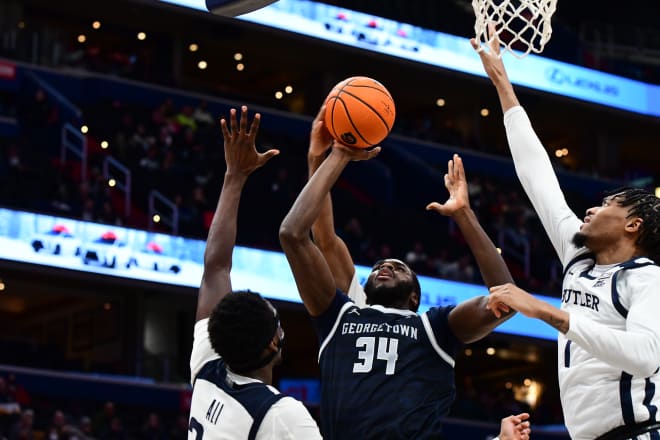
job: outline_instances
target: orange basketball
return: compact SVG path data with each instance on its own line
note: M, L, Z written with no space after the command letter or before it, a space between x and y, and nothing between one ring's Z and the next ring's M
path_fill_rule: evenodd
M326 99L326 108L324 118L326 126L333 137L339 142L350 147L367 148L380 143L391 131L395 118L395 105L390 93L381 83L368 77L359 76L346 79L334 86Z

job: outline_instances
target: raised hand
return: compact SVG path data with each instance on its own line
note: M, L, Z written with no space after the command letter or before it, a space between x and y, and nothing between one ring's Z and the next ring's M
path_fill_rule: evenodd
M541 301L536 298L532 295L511 283L507 283L502 285L491 287L487 307L499 318L502 310L510 308L515 310L530 318L537 318L541 305Z
M326 108L326 104L323 104L313 122L310 137L310 142L308 155L314 157L318 157L322 155L332 146L334 139L325 125L324 118Z
M457 213L470 207L469 203L468 188L463 165L462 160L458 154L454 154L453 159L448 162L448 167L447 172L444 177L445 186L449 192L449 197L445 203L441 204L437 202L430 203L426 208L428 210L433 210L445 216L453 216Z
M246 176L262 166L275 155L279 154L279 150L275 149L268 150L264 153L259 153L256 148L255 141L258 131L260 123L260 113L255 114L249 129L247 129L248 123L248 110L246 106L242 106L241 111L240 122L237 122L236 109L231 108L229 126L224 118L220 120L224 141L225 157L227 168L227 174L234 174Z
M487 49L486 51L480 42L473 37L470 41L472 47L476 50L480 57L485 70L491 80L496 87L509 84L509 80L500 53L500 41L495 29L495 25L492 22L488 24L488 29L490 37L486 45Z
M369 149L365 149L346 146L335 141L332 145L333 149L333 154L337 154L341 156L344 160L349 161L358 161L369 160L377 156L381 152L381 147L377 146Z
M529 440L531 431L528 413L522 413L517 415L512 415L501 420L501 428L499 436L499 440Z

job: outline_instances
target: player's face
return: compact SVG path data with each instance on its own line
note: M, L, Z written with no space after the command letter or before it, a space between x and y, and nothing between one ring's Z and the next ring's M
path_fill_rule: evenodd
M626 225L632 220L628 217L630 208L621 206L617 200L617 195L604 198L601 206L592 207L587 210L585 218L578 235L582 235L582 240L585 245L593 250L599 250L600 248L614 244L623 237Z
M377 304L389 307L395 307L399 308L405 305L410 297L414 289L413 277L412 272L408 266L400 260L392 259L386 259L378 262L374 265L365 285L365 291L368 304Z

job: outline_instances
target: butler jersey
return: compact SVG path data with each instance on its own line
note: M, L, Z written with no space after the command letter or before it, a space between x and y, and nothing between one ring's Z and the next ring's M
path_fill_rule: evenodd
M189 426L188 440L214 439L235 440L316 440L321 438L317 425L305 407L299 401L283 395L275 388L256 379L236 374L229 370L223 360L213 350L210 344L208 333L208 319L202 319L195 324L194 340L190 363L193 388Z
M454 354L460 343L449 329L447 317L452 307L434 308L421 315L405 310L387 308L380 306L358 307L338 290L327 312L313 319L321 345L319 356L321 375L321 429L324 439L439 439L441 430L441 419L447 415L455 396L454 373Z
M660 359L649 360L654 363L649 372L636 371L638 367L625 361L627 356L637 357L637 363L650 355L649 350L644 345L626 344L623 338L617 342L616 335L623 336L628 330L650 332L653 328L640 328L639 307L644 303L651 308L641 313L648 313L650 319L657 321L660 291L657 284L660 280L660 269L650 259L640 258L613 265L595 265L592 254L581 254L566 266L562 294L562 309L570 313L570 330L565 334L558 333L558 375L565 420L573 439L592 439L615 428L655 419L660 402L660 395L656 390L660 382L657 368L660 364ZM606 353L599 353L599 348L593 346L604 344L598 339L610 339L605 344L614 344L615 348ZM638 302L632 316L632 321L627 321L633 302ZM609 332L600 331L599 325L606 326ZM660 343L655 335L656 345ZM594 406L594 401L602 403ZM651 439L660 439L657 435Z

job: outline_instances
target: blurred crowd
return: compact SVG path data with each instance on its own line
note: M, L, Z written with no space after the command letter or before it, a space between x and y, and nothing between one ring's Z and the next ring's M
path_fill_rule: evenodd
M218 116L211 113L206 102L178 106L167 96L156 108L118 100L97 102L83 110L88 130L89 156L87 177L82 181L79 161L59 162L58 108L40 88L17 109L22 135L0 141L0 205L48 213L108 224L145 228L147 224L147 194L154 188L175 204L179 216L178 233L203 240L206 236L221 187L225 167ZM351 164L334 191L336 228L351 250L357 264L370 265L379 258L392 257L403 258L420 274L473 283L480 283L480 275L463 237L452 222L423 210L427 202L447 198L442 183L445 164L422 163L395 145L386 144L379 158L368 163ZM533 210L513 176L508 180L471 172L467 161L471 203L487 232L502 252L517 282L526 288L557 296L560 267ZM240 214L239 244L278 251L277 231L280 223L307 179L306 156L308 132L276 132L262 127L258 140L259 148L278 147L283 153L249 181ZM109 155L131 170L131 215L125 215L123 194L108 185L108 178L103 173L103 162ZM575 195L576 209L585 208L584 201ZM100 147L103 141L109 142L107 150Z
M33 399L21 385L16 383L14 374L9 374L6 378L0 375L0 440L7 440L170 440L187 438L188 428L188 418L186 412L176 413L169 411L151 411L144 407L127 406L122 408L111 401L96 404L92 402L74 402L69 399L46 398L42 396Z

